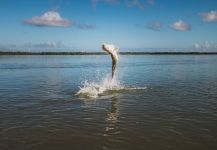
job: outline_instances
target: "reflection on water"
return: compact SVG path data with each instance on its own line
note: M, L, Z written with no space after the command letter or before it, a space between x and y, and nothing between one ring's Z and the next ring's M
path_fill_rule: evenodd
M104 136L108 136L112 134L115 134L116 130L116 124L118 120L119 111L118 107L119 101L117 97L112 97L112 99L110 111L107 115L106 121L108 125L107 126L105 129L106 134L105 132Z
M217 133L216 129L217 119L217 55L184 56L166 55L145 55L143 56L120 56L120 61L118 65L118 80L123 88L118 90L105 90L93 98L88 98L82 95L75 95L86 80L93 84L93 90L99 86L104 87L101 83L107 74L110 74L111 65L110 58L106 56L0 56L0 150L10 150L14 149L19 150L69 150L73 149L80 150L96 150L100 149L109 150L141 150L145 149L152 150L166 150L170 149L179 150L187 149L196 150L213 150L217 149Z

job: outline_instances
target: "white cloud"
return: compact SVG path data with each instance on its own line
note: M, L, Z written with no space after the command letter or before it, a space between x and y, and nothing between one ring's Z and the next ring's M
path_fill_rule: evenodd
M187 31L191 30L191 26L190 25L186 23L181 20L174 22L170 27L175 30L185 32L183 31Z
M148 4L153 5L155 4L155 0L148 0L148 2L147 0Z
M56 42L48 41L46 42L41 43L37 44L33 44L32 46L34 47L45 48L55 48L64 47L61 42Z
M95 9L97 5L97 4L101 2L105 3L114 4L120 4L120 0L91 0L92 5Z
M161 22L159 21L155 21L151 23L148 25L148 27L149 29L157 31L161 30L163 26Z
M29 51L34 50L39 51L37 50L41 51L45 51L50 50L54 51L59 50L65 50L70 49L70 47L64 44L60 41L48 41L44 42L34 43L30 42L22 44L12 44L0 45L0 48L3 48L3 50L10 51L10 50L15 51Z
M66 47L64 44L63 45L61 41L54 42L56 41L45 41L47 42L35 43L27 43L21 46L21 47L36 48L62 48Z
M207 41L206 40L203 46L204 48L208 48L212 47L210 43Z
M193 47L196 49L200 49L201 47L201 45L197 43L195 43Z
M89 29L96 29L96 25L94 24L90 24L80 23L76 23L75 26L80 29L84 30Z
M217 11L211 11L209 12L205 12L200 14L202 17L203 21L208 22L213 22L217 21Z
M39 16L35 16L28 20L25 20L24 23L31 25L40 27L44 26L48 26L63 27L69 27L71 25L71 21L67 19L62 18L58 12L56 11L47 11L49 12L45 12L43 15Z
M208 41L206 41L202 43L195 43L193 47L196 49L216 49L217 47L216 43L211 43Z
M145 8L145 4L140 0L128 0L126 1L128 6L132 7L135 6L141 9L144 9Z
M103 3L116 5L121 4L125 5L129 7L139 7L137 8L144 9L146 5L147 6L153 6L155 4L155 0L91 0L92 5L95 9L98 4L99 3Z

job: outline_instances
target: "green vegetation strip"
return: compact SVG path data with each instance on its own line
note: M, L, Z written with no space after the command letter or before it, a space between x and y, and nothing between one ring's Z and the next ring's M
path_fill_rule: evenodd
M0 51L0 55L105 55L105 53L103 52L8 52ZM125 55L216 55L217 53L217 52L121 52L118 54Z

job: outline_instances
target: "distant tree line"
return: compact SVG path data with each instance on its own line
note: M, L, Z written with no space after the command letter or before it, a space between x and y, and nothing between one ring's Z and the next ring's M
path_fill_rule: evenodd
M105 53L103 52L10 52L0 51L0 55L105 55ZM206 54L208 55L217 54L217 52L121 52L118 54L125 55L206 55Z

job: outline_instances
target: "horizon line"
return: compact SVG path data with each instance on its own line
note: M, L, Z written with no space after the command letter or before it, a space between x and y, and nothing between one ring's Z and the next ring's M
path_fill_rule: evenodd
M18 51L14 52L8 51L0 51L0 55L106 55L106 53L104 52L82 52L80 51L70 52L64 51L66 52L45 52L47 51L41 52L36 52ZM198 51L180 52L172 52L168 51L156 52L142 52L140 51L134 52L130 51L132 52L119 52L120 55L209 55L214 54L212 55L217 55L217 52L213 52L209 51L205 52L206 51Z

